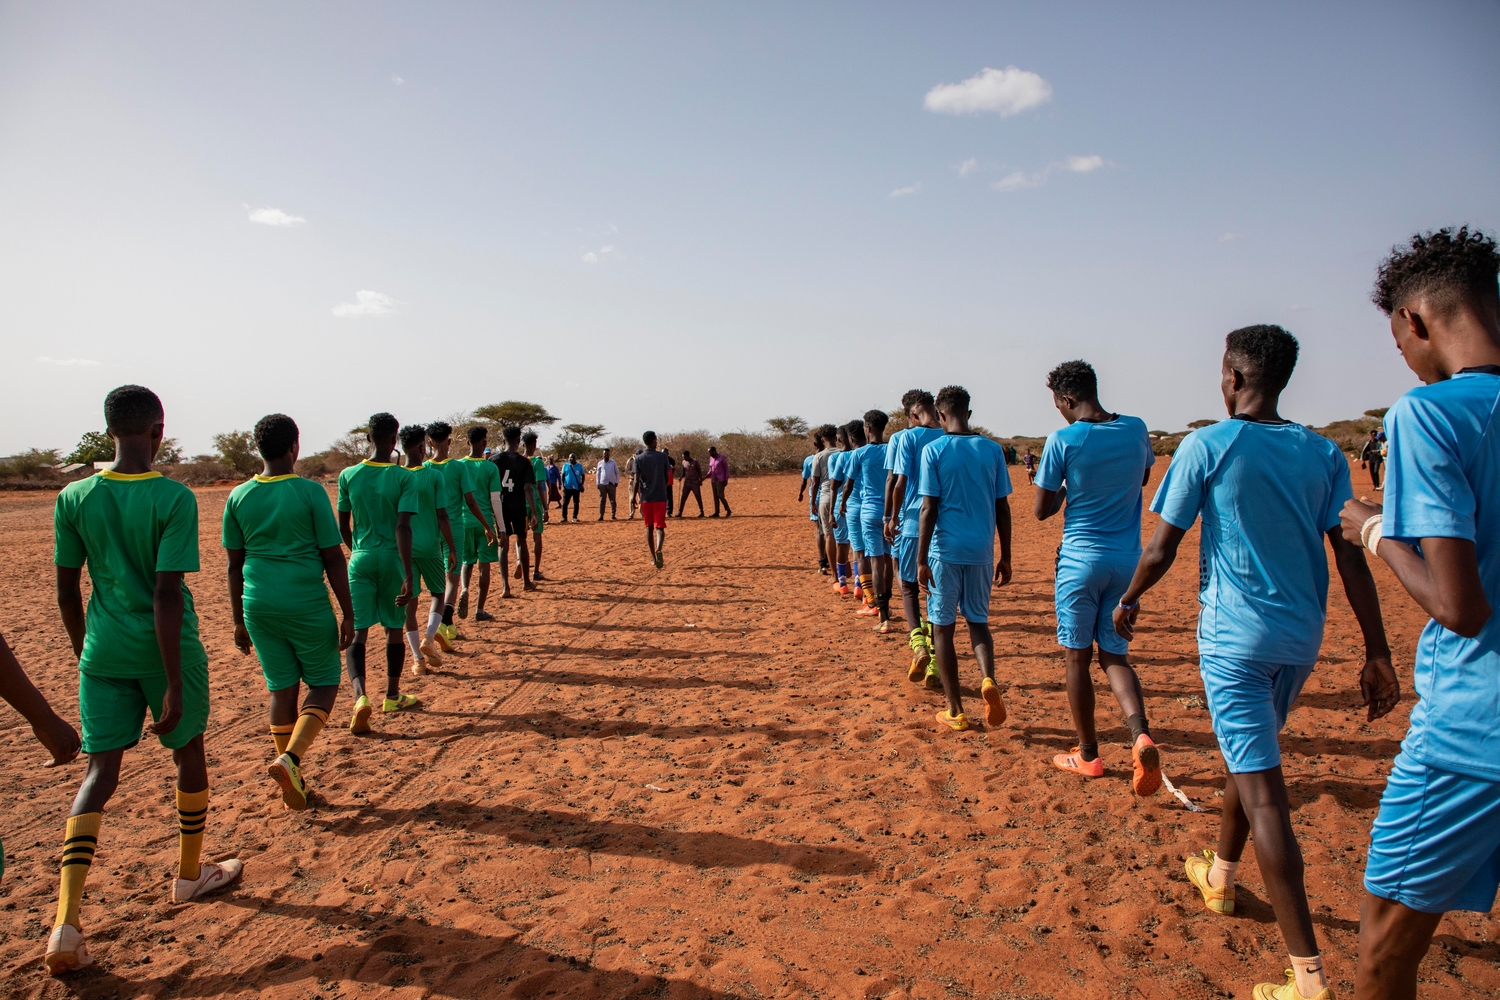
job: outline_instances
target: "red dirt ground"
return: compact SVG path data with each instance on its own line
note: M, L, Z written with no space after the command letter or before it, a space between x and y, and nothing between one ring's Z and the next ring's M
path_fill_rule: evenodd
M0 896L0 975L5 995L33 997L774 997L1246 997L1255 980L1279 977L1285 954L1249 850L1235 918L1207 914L1181 872L1182 857L1214 842L1222 777L1195 667L1195 530L1169 578L1149 597L1135 656L1168 775L1208 812L1193 815L1163 793L1139 802L1129 794L1127 736L1106 686L1098 696L1108 777L1087 785L1050 768L1050 755L1073 744L1054 633L1050 579L1061 519L1040 525L1029 516L1030 490L1017 469L1015 581L993 599L1000 674L1011 718L995 732L938 733L932 718L939 699L905 680L905 637L877 637L812 569L811 531L790 475L733 482L733 519L671 522L664 572L649 567L639 522L548 526L542 591L495 607L500 623L463 626L462 652L439 675L406 681L425 710L377 722L368 738L331 726L307 758L318 807L289 814L267 778L266 694L254 661L233 650L218 524L227 489L201 490L203 572L192 580L212 665L214 706L207 741L214 793L205 856L243 858L243 885L201 905L170 906L166 877L176 858L169 756L152 741L133 751L105 822L82 913L97 964L62 982L41 974L41 953L52 922L63 821L83 767L41 770L43 754L13 711L0 708L13 771L0 822L9 859ZM1323 658L1282 738L1314 916L1334 981L1349 996L1367 831L1410 707L1410 658L1423 617L1382 566L1375 569L1407 698L1391 719L1364 725L1355 682L1363 647L1335 576ZM64 716L76 719L76 674L52 600L50 494L0 496L0 536L16 574L0 601L4 630L23 662ZM1446 919L1423 970L1424 997L1493 996L1500 987L1496 920L1466 914ZM961 666L972 703L978 671L967 656Z

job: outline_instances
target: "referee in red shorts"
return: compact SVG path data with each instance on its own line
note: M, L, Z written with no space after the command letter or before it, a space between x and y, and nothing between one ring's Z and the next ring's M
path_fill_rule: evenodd
M658 570L663 567L663 551L668 506L670 499L669 471L670 461L664 452L657 450L657 435L648 429L641 437L646 450L634 456L634 490L632 494L632 504L638 499L641 513L645 523L648 547L654 564Z

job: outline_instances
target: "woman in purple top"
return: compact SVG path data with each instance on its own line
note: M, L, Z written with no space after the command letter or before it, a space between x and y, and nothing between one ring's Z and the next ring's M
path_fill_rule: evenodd
M719 510L722 503L724 516L728 517L732 513L725 497L725 490L729 476L727 459L711 445L708 450L709 456L709 472L714 504L714 512L710 517L720 517Z

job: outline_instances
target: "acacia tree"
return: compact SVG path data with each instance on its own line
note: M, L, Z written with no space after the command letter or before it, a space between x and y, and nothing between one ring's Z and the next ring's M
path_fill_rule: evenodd
M541 404L510 400L477 408L473 413L475 421L495 425L517 426L523 428L556 423L557 418L552 415Z
M802 436L807 434L809 430L809 425L804 419L798 416L779 416L768 419L766 423L773 432L786 436Z
M583 441L587 447L592 447L593 441L607 433L604 425L574 423L563 425L562 430L572 437Z

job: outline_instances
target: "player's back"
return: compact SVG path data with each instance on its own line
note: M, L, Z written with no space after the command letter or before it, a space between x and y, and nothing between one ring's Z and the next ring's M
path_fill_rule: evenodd
M352 513L354 551L396 551L395 531L403 492L415 489L410 472L393 463L381 463L365 460L357 465L346 468L340 473L338 489L338 510Z
M635 472L638 481L640 501L645 502L667 502L670 498L667 476L670 465L668 457L661 451L650 450L639 453L635 458Z
M465 494L472 491L466 466L460 460L447 459L440 461L428 460L424 465L438 470L442 474L447 508L452 529L456 530L462 525L467 509Z
M325 487L294 474L279 476L257 476L232 490L224 510L223 541L226 548L244 550L244 606L250 611L262 610L262 605L287 613L302 610L301 604L327 606L321 550L342 544Z
M860 452L858 474L862 509L866 519L876 519L882 516L884 508L884 490L886 479L885 459L888 446L884 443L866 445Z
M955 564L976 564L992 562L996 526L995 509L997 499L1012 492L1000 445L979 434L947 434L926 445L922 454L920 491L922 496L938 498L937 519L930 552L932 558Z
M1136 417L1118 414L1114 420L1098 422L1077 421L1050 434L1037 469L1037 486L1054 492L1066 484L1063 542L1066 547L1131 552L1139 552L1143 478L1154 461L1147 425Z
M412 476L418 503L418 509L411 519L412 537L412 553L414 557L431 558L440 555L441 536L437 520L437 510L447 508L445 476L441 470L424 464L418 467L407 467L406 471Z
M888 449L886 465L894 474L907 476L901 515L901 526L903 534L912 537L917 537L922 496L920 492L921 478L921 459L923 450L927 445L944 436L942 428L915 426L903 430L894 437Z

